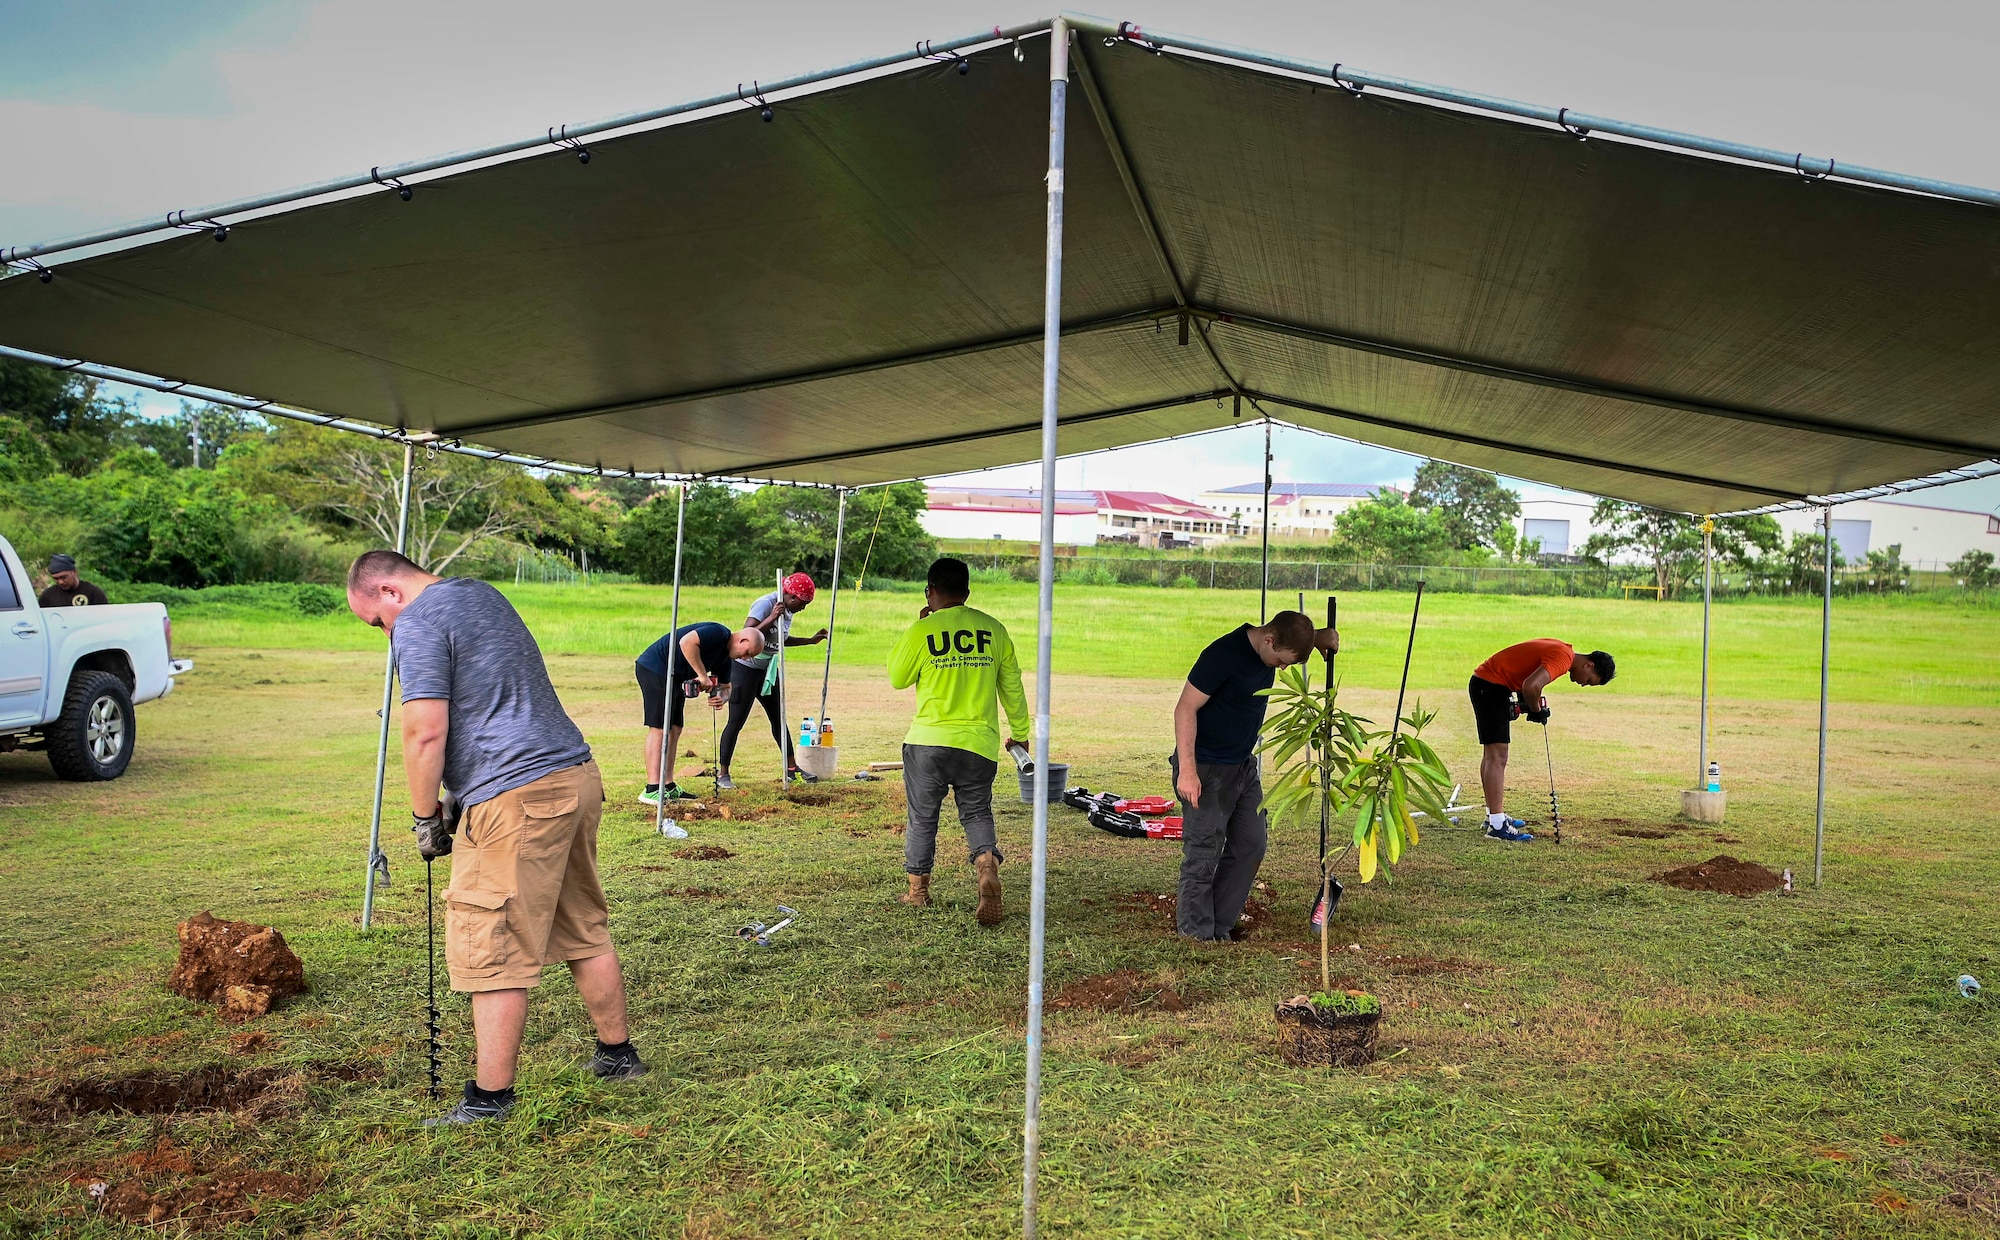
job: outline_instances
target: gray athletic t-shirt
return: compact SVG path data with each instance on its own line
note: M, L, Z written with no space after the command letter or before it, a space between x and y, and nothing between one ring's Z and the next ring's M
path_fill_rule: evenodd
M789 635L792 618L791 613L786 612L767 634L767 641L763 654L749 658L737 659L737 663L761 673L766 671L774 658L778 647ZM775 591L759 597L749 608L748 615L753 624L763 622L778 605L779 594Z
M591 758L591 750L557 698L538 647L518 613L496 588L477 579L445 578L430 585L396 618L391 645L404 703L424 698L449 701L444 781L467 805L477 804Z

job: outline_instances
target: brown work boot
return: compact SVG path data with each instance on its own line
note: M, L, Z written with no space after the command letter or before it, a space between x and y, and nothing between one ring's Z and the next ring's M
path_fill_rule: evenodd
M975 916L980 925L997 925L1002 920L1002 886L999 874L999 860L996 854L988 852L977 857L974 864L978 882L978 902Z
M917 907L927 907L932 903L929 891L930 879L929 874L908 874L909 887L907 892L898 897L898 902Z

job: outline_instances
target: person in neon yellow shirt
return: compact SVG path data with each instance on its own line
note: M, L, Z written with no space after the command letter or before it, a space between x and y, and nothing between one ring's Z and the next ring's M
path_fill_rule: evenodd
M966 605L970 590L969 569L961 559L941 558L930 565L925 592L926 605L892 650L888 664L893 689L916 688L916 714L903 745L904 777L908 808L904 850L909 889L898 900L917 907L931 904L929 888L943 798L949 790L957 807L978 881L977 921L986 926L1001 921L1000 855L991 804L1001 747L997 708L1005 707L1010 729L1009 748L1023 744L1017 738L1030 733L1030 721L1011 635L1000 621Z

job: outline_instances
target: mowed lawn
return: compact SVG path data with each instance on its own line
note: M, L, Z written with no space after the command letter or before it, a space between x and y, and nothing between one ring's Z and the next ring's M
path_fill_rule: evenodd
M1478 760L1462 686L1473 663L1509 641L1550 634L1617 653L1622 675L1604 690L1557 689L1551 738L1566 841L1509 847L1434 828L1389 881L1351 889L1335 927L1338 973L1386 1002L1380 1062L1361 1072L1290 1069L1277 1059L1271 1005L1317 982L1305 921L1316 840L1303 826L1276 835L1249 941L1231 946L1181 944L1148 898L1174 889L1175 847L1104 836L1066 808L1052 811L1042 1220L1046 1234L1081 1236L1990 1236L2000 1225L2000 932L1994 920L2000 775L2000 611L1989 604L1841 599L1836 605L1827 884L1810 888L1819 615L1812 600L1718 605L1715 746L1732 799L1721 829L1676 823L1677 792L1693 781L1700 608L1688 605L1441 595L1424 600L1411 692L1442 711L1431 738L1469 786ZM948 810L933 909L900 907L902 799L894 781L779 795L768 734L747 735L727 818L691 820L692 840L735 855L683 860L637 804L640 737L630 659L666 626L666 590L603 585L512 589L608 775L601 858L650 1078L610 1088L581 1072L589 1031L565 973L551 970L532 1008L519 1111L502 1127L428 1134L423 1051L424 891L393 756L385 834L395 869L369 936L357 928L383 639L344 615L310 619L202 607L176 617L177 645L200 665L171 699L139 710L140 758L112 785L57 784L39 755L0 755L0 1075L0 1237L128 1231L95 1211L91 1182L173 1194L255 1169L297 1178L235 1221L247 1235L1001 1236L1018 1229L1030 815L1006 785L999 790L1009 918L991 932L972 924L972 882ZM1256 614L1255 593L1112 588L1059 589L1054 700L1056 752L1090 788L1161 793L1178 681L1203 641ZM277 925L305 960L312 993L242 1029L166 992L177 920L202 909ZM877 669L917 595L846 594L830 696L846 766L893 757L910 708ZM81 1083L203 1068L265 1074L250 1109L161 1115L73 1114L51 1102ZM1411 597L1384 593L1342 598L1344 700L1387 718ZM1650 876L1721 852L1795 872L1801 889L1748 900L1665 888ZM1546 818L1547 768L1536 728L1517 747L1510 803L1533 822ZM974 594L1033 652L1033 587L977 585ZM447 1089L469 1073L466 1005L444 1001ZM683 615L737 622L755 591L692 589ZM743 947L732 932L784 903L801 914L770 950ZM1951 982L1967 971L1990 983L1986 999L1961 1001ZM817 698L818 650L797 671L801 699ZM684 746L707 760L711 738L700 718Z

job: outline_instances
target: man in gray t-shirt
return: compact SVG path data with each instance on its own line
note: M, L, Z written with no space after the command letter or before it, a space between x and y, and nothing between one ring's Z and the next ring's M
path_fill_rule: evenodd
M589 1067L599 1078L629 1079L647 1071L629 1041L622 971L608 932L608 913L596 865L597 832L603 801L602 782L588 744L561 706L533 637L509 602L492 586L479 580L436 577L394 551L370 551L357 558L348 574L348 605L357 617L390 633L392 658L402 685L404 763L421 856L452 856L451 884L446 890L446 960L453 989L469 993L478 1045L477 1080L466 1081L463 1101L430 1125L504 1118L510 1108L529 995L546 965L567 962L598 1033L598 1047ZM464 815L459 833L439 792L448 785Z

